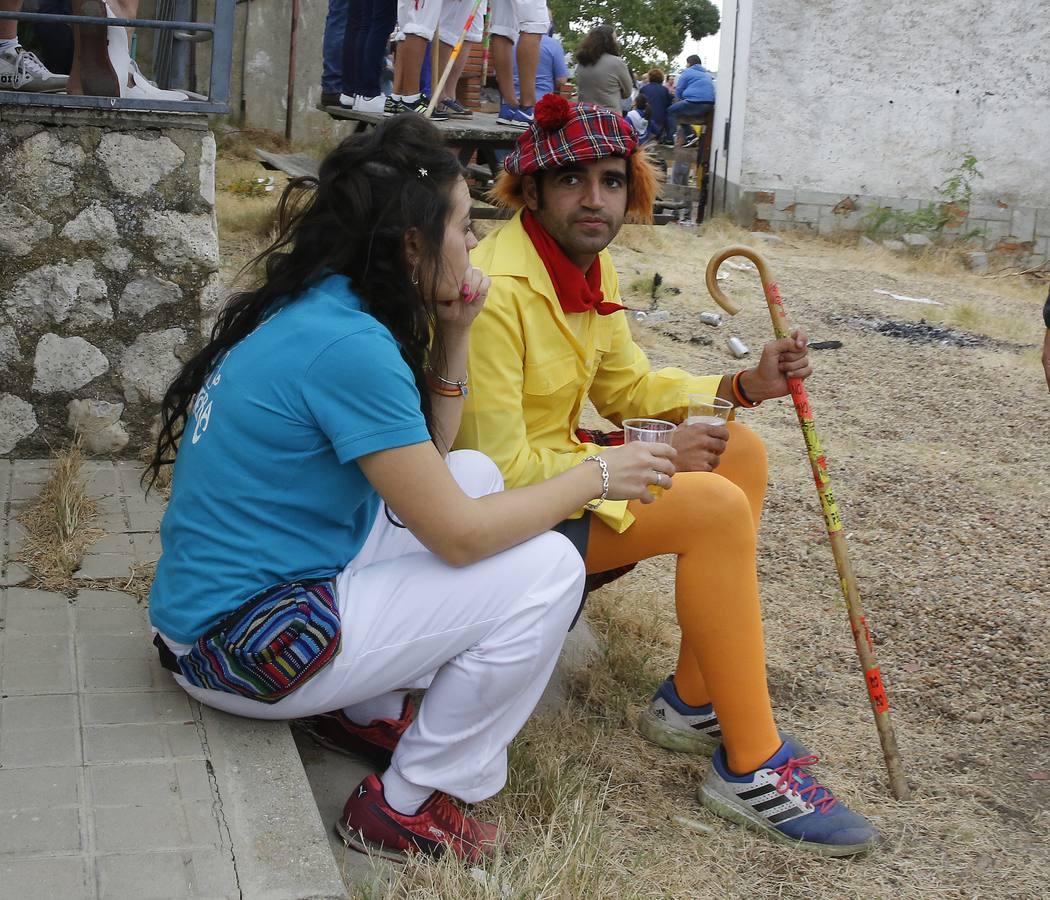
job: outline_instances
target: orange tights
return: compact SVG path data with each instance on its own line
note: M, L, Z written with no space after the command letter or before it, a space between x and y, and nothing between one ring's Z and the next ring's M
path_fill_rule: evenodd
M730 768L739 773L751 772L775 753L781 744L773 719L768 692L755 556L756 537L767 480L766 450L760 438L747 427L731 421L729 441L716 473L687 472L675 475L672 489L647 506L635 500L629 507L637 520L621 535L593 516L586 561L588 572L599 572L663 554L677 554L675 602L682 638L674 680L680 699L693 707L713 703L719 719Z

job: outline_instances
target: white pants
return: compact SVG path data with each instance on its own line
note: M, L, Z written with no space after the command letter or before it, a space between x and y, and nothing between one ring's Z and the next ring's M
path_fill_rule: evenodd
M409 34L420 37L427 41L432 40L441 19L442 11L442 0L417 0L399 0L397 7L397 31L399 35L398 40ZM460 26L465 22L466 16Z
M544 34L548 31L550 24L546 0L491 0L490 34L506 37L515 42L519 33Z
M400 689L429 688L417 716L398 744L391 766L408 782L446 792L468 803L495 795L506 783L506 748L536 706L550 677L581 596L585 574L582 559L567 538L551 531L473 565L454 569L426 550L408 530L391 525L382 509L362 550L336 579L342 627L342 645L334 660L303 686L275 704L266 704L237 695L194 687L178 675L175 680L196 700L226 712L254 718L291 719L344 708L353 719L353 705ZM502 479L496 465L476 451L456 451L448 459L453 476L467 494L476 497L502 490ZM169 641L176 654L189 649Z
M474 0L443 0L439 31L440 41L452 47L458 41L473 7ZM482 0L470 29L465 36L465 42L480 43L483 39L483 24L488 0Z

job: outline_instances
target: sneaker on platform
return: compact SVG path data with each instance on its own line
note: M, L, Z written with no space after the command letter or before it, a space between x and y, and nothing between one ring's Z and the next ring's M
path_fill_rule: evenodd
M386 96L384 101L383 114L384 116L389 117L396 115L402 102L390 96Z
M421 116L425 114L430 102L430 98L425 94L420 94L416 101L408 102L403 100L399 103L398 114L413 113ZM444 121L449 119L449 114L443 110L439 102L429 117L433 121Z
M38 93L60 92L66 89L69 76L52 73L39 59L36 55L19 46L0 53L0 90L7 90Z
M414 816L401 814L386 802L380 777L372 773L351 793L335 829L348 846L360 852L378 855L389 860L403 861L407 854L425 853L435 857L449 851L467 862L479 863L492 854L500 837L498 826L467 817L456 805L452 798L435 790Z
M465 119L473 117L473 112L464 106L455 99L450 97L445 97L442 101L442 105L451 118L461 118Z
M374 97L368 97L361 95L355 95L353 99L353 108L359 112L379 114L385 114L385 106L388 98L381 94Z
M320 102L320 107L335 106L340 106L340 101L341 93L337 91L335 92L326 92L322 91Z
M639 717L638 728L643 737L657 745L673 751L709 755L719 746L722 735L717 716L711 704L693 708L680 699L674 684L673 677L669 676L659 687L647 707Z
M531 125L533 120L531 116L526 114L520 107L501 102L499 115L496 120L499 124L525 129Z
M345 755L364 757L385 768L389 763L396 745L412 721L414 714L414 705L410 697L406 696L399 719L377 719L366 725L360 725L352 721L340 710L294 721L296 726L323 747Z
M811 774L807 768L820 761L815 755L795 756L791 742L785 742L774 756L753 772L740 776L730 772L722 746L715 752L708 772L698 791L700 802L715 814L767 835L777 841L825 856L836 857L851 855L872 849L878 841L878 832L865 818L851 811Z

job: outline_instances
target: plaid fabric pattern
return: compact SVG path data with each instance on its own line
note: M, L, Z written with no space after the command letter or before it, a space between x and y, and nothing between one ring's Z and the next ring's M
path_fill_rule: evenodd
M237 694L266 703L274 703L302 685L331 661L340 646L341 638L340 620L334 594L335 580L282 584L257 594L196 642L190 651L178 658L180 673L192 684L203 688Z
M580 442L595 444L599 446L621 446L624 442L624 432L620 430L609 432L578 428L575 433ZM616 580L625 575L635 568L636 564L630 564L609 570L590 574L588 574L585 585L585 595Z
M548 94L537 103L534 121L518 140L516 148L504 159L504 167L508 173L522 175L544 170L561 168L571 163L587 162L612 156L629 156L638 145L632 127L621 116L604 107L567 101L563 98ZM545 106L553 106L556 100L568 106L567 117L563 118L560 114L544 116Z
M600 446L620 446L624 444L624 434L623 430L608 432L596 430L577 428L575 433L578 439L583 443L591 443Z

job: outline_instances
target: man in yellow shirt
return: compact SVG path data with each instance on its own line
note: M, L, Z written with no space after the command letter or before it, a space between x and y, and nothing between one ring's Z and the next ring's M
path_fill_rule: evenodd
M469 364L471 388L456 446L482 450L498 464L509 488L541 481L579 464L601 448L576 436L584 400L590 399L599 413L616 424L631 416L683 421L689 392L715 394L743 407L788 394L787 374L804 379L811 373L804 332L765 345L758 365L731 376L694 376L677 368L655 371L632 338L619 299L618 279L607 249L628 215L644 222L650 217L655 181L628 123L608 110L547 95L536 107L535 120L508 158L495 192L499 201L520 211L474 250L471 261L493 279L488 300L472 331ZM728 426L680 425L671 437L677 453L673 488L653 503L602 501L563 526L586 560L588 572L597 573L670 552L677 555L675 603L683 638L676 672L660 686L639 723L643 735L664 748L713 755L711 767L700 789L700 800L717 814L823 855L844 856L871 848L877 833L864 818L846 808L808 770L818 759L776 730L768 694L755 560L756 533L766 484L766 457L760 438L734 421Z

